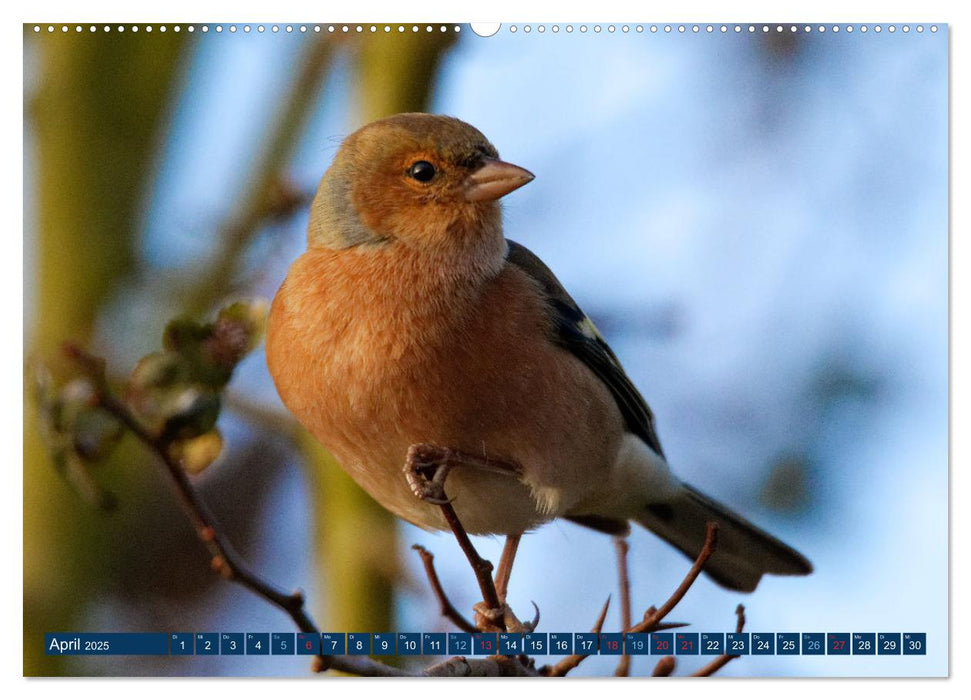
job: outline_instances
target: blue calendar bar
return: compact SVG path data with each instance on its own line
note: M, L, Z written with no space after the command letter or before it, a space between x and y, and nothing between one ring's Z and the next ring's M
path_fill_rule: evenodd
M215 632L206 632L204 633L197 633L194 635L195 647L195 654L200 655L219 655L219 634Z
M318 635L303 635L305 638L301 641L301 634L297 635L298 647L298 654L310 654L321 653L327 655L343 655L347 653L347 643L346 634L342 633L325 632ZM318 651L312 651L312 645L313 639L310 637L314 637L319 640L318 647Z
M734 632L726 634L726 653L734 655L746 655L750 654L750 634L745 632L739 633Z
M549 634L550 653L556 655L572 655L574 652L574 636L570 633L559 633L555 632Z
M800 655L800 633L776 633L776 653L780 655Z
M245 648L244 633L220 633L220 654L225 655L243 655Z
M876 655L876 633L853 633L852 642L852 651L853 655Z
M700 653L703 655L720 655L725 653L725 633L700 633L700 641L699 639Z
M317 655L423 655L427 656L504 655L554 656L574 654L595 655L729 655L902 656L927 655L927 634L923 632L895 632L713 633L709 632L601 633L460 633L334 633L173 632L161 633L65 633L45 633L45 654L54 656L95 655Z
M648 655L650 652L650 635L647 633L626 633L624 637L625 650L628 655Z
M347 653L350 655L371 655L371 635L368 633L347 633Z
M524 653L531 655L548 655L549 634L545 633L530 632L523 635L523 645Z
M396 638L394 634L390 633L376 633L372 635L372 654L376 656L391 656L396 654Z
M619 633L601 633L600 638L600 655L622 655L624 652L624 635Z
M460 656L471 655L473 652L472 639L472 635L468 633L448 633L448 654L454 656Z
M422 633L422 654L427 655L442 656L446 654L446 633Z
M901 633L884 633L879 633L877 638L878 642L878 655L901 655Z
M674 637L673 633L651 633L650 639L651 641L651 648L650 650L652 655L668 655L674 652Z
M316 655L321 653L321 634L309 633L298 633L296 639L296 647L298 655ZM340 638L343 639L343 634ZM341 653L345 653L343 650Z
M274 655L293 655L296 653L295 640L295 633L272 633L270 641L271 643L271 653Z
M599 635L590 631L589 633L574 633L574 653L579 654L594 655L599 653Z
M498 649L498 637L497 633L477 633L473 635L473 654L487 656L496 654Z
M422 641L420 633L397 633L397 642L398 654L407 656L414 655L420 655L422 651Z
M247 655L270 655L270 639L268 633L247 633L245 638L246 652Z
M802 642L801 653L804 655L825 655L825 635L822 633L802 633Z
M502 632L498 634L498 653L504 655L515 655L523 653L523 635L519 633Z
M678 655L695 655L699 654L700 642L699 633L677 633L675 637L675 653Z
M926 633L904 633L902 647L903 655L926 655Z
M173 633L170 636L170 653L173 655L192 655L194 652L194 639L192 634L187 632Z
M848 633L827 633L827 654L832 655L850 655L851 651L851 635Z
M775 635L771 633L751 633L751 653L754 655L775 655Z
M45 638L45 654L54 656L81 655L169 655L169 634L165 633L46 633Z

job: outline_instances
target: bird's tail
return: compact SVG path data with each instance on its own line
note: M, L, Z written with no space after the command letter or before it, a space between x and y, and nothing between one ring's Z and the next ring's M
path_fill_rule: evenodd
M687 485L683 485L676 496L663 502L651 503L635 518L639 523L693 559L697 558L705 543L708 521L715 521L719 526L716 550L704 567L705 573L722 586L737 591L750 592L754 590L763 574L804 575L812 573L812 565L803 555L746 520L726 507Z

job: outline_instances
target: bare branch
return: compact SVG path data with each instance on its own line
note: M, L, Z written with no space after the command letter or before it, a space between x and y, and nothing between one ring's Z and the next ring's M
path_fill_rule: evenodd
M660 659L656 665L652 673L652 676L657 677L665 677L669 676L674 672L676 665L676 661L674 656L665 656Z
M705 564L715 552L717 545L718 524L710 521L707 525L706 539L703 547L696 560L680 585L666 602L650 616L630 629L632 633L655 631L656 625L662 621L683 598L700 574Z
M663 622L659 623L651 627L651 632L656 632L687 627L688 627L690 623L676 622Z
M494 610L501 617L502 604L499 599L491 575L493 568L491 562L481 557L478 553L450 503L445 503L440 506L448 523L473 569L481 591L487 619Z
M447 677L481 677L512 676L521 677L542 675L532 665L530 661L524 664L525 656L495 656L483 659L469 659L465 657L455 657L430 667L420 674L424 676Z
M527 677L540 675L533 665L532 660L522 655L516 657L496 656L479 659L469 659L461 656L451 658L420 671L414 672L387 665L366 656L333 656L330 669L363 677Z
M199 538L209 551L213 570L224 578L238 583L286 612L301 631L316 634L319 630L305 609L305 600L302 592L285 593L263 580L248 567L222 533L217 521L192 485L186 472L172 456L167 443L147 430L127 407L112 392L106 378L104 360L89 354L76 346L67 343L64 347L65 354L72 359L92 382L99 406L122 424L141 442L153 451L165 467L181 503ZM330 666L329 657L320 656L316 664L323 670Z
M441 583L434 566L434 555L419 544L414 544L412 548L418 552L422 560L427 577L434 593L440 604L442 616L449 620L464 632L473 633L479 630L470 622L456 609L447 596Z
M729 663L739 655L731 655L726 653L719 656L703 667L691 675L699 677L709 677ZM736 633L742 633L745 623L744 606L740 603L736 609L737 622L736 627Z
M382 663L366 656L352 656L347 655L341 656L323 657L328 659L329 664L327 668L315 666L313 671L320 672L328 669L363 677L408 677L419 675L405 670Z
M565 676L582 662L589 655L585 654L574 654L564 658L553 666L544 667L541 671L544 675L552 677L560 677ZM591 631L599 635L602 630L611 600L608 596L598 618Z

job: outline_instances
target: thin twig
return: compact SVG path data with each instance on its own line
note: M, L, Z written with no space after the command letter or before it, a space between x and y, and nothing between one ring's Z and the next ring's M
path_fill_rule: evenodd
M734 659L739 658L739 656L725 653L719 656L703 667L691 675L698 677L710 677ZM739 604L736 609L737 622L736 627L736 633L742 633L746 621L744 613L745 609L743 605Z
M665 656L660 659L656 665L652 673L652 677L665 677L669 676L674 672L676 665L676 661L674 656Z
M652 626L650 632L656 632L681 628L688 627L691 623L675 622L662 622Z
M345 655L328 657L330 665L328 669L363 677L411 677L419 674L385 664L366 656L355 656ZM315 671L327 670L315 668Z
M473 633L478 631L474 625L470 622L456 609L447 596L441 583L434 566L434 555L419 544L414 544L412 548L418 552L422 560L427 577L434 593L440 604L442 616L449 620L464 632Z
M483 659L470 659L459 656L447 660L426 669L421 675L439 677L483 677L510 676L521 677L542 675L533 666L524 664L522 656L495 656Z
M631 613L631 607L630 584L628 564L628 558L629 546L626 537L615 537L614 541L617 552L621 606L622 630L626 632L632 626ZM629 676L631 659L629 654L625 653L621 657L615 670L614 675L618 677L624 677Z
M469 659L460 656L451 658L422 670L414 672L387 665L366 656L334 656L330 669L363 677L454 677L539 676L539 672L529 664L524 662L525 657L496 656L478 659Z
M93 383L99 406L116 419L140 441L152 450L164 465L181 503L199 538L210 552L213 569L223 577L236 582L285 611L301 631L311 633L320 632L305 609L305 599L302 592L285 593L263 580L248 567L224 535L216 519L193 487L185 470L171 455L166 442L151 433L111 391L106 378L104 360L91 355L74 345L65 344L65 354L77 363ZM317 660L317 667L323 671L331 665L330 657L320 656Z
M664 604L651 615L632 627L630 631L634 633L654 631L654 626L663 620L683 598L700 574L705 564L714 553L717 546L718 525L714 522L708 522L705 543L696 560L680 585Z
M489 612L494 611L501 616L502 607L492 577L493 566L490 562L479 555L460 520L451 504L447 502L439 505L443 514L467 559L472 567L482 593L484 605Z
M553 666L541 669L542 675L553 677L561 677L565 676L582 662L589 654L574 654L564 658ZM602 630L610 603L609 595L598 618L591 631L599 635Z

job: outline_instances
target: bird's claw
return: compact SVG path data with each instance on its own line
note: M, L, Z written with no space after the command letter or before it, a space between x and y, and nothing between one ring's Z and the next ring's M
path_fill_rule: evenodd
M479 602L474 606L476 627L480 630L489 632L494 631L518 633L533 632L539 620L538 609L537 614L533 621L524 623L516 616L510 606L504 603L498 608L488 608L484 602Z
M490 608L483 602L479 602L472 607L475 612L475 624L478 629L483 632L502 631L510 631L506 621L507 613L511 613L507 605L503 604L500 608Z
M534 608L535 614L533 620L529 622L524 624L527 632L531 632L535 630L539 624L540 618L540 611L537 605L533 600L531 602Z
M420 499L429 503L441 506L448 505L453 501L445 495L444 484L445 480L451 468L450 458L451 454L448 449L422 444L414 445L409 448L404 469L406 479L413 493Z

